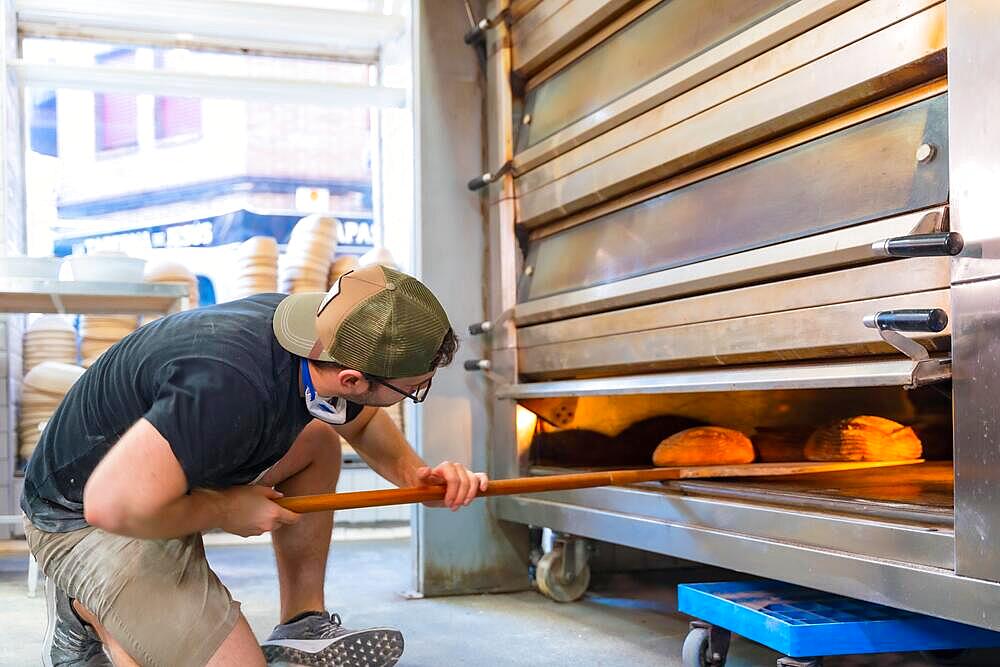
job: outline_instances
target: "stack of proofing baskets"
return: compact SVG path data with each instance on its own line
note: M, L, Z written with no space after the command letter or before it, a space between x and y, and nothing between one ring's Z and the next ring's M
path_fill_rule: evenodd
M262 236L254 236L242 243L238 249L237 274L234 292L234 298L238 299L261 293L270 293L277 292L278 264L279 249L276 239L272 237Z
M330 268L336 247L337 235L336 219L328 216L310 215L300 220L292 230L287 246L286 253L279 259L279 287L281 292L292 294L310 292L326 292Z
M24 377L18 429L19 441L18 455L23 460L27 460L35 449L45 424L56 410L65 395L84 372L82 367L64 363L45 361L32 368Z

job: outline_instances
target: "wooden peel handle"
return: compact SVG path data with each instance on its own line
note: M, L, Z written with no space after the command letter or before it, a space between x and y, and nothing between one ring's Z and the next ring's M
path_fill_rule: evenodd
M485 492L481 492L478 496L496 496L604 486L620 484L681 479L682 468L656 468L638 470L624 470L492 480ZM281 506L298 513L327 511L373 507L441 500L445 497L446 487L442 485L423 486L384 490L288 497L275 501Z
M670 467L608 471L495 480L490 481L487 491L478 495L487 496L508 495L668 480L744 477L762 477L780 475L814 474L919 464L923 459L900 461L866 462L808 462L762 463L704 466ZM386 490L290 497L275 501L286 508L300 513L371 507L439 500L444 498L446 488L440 485Z

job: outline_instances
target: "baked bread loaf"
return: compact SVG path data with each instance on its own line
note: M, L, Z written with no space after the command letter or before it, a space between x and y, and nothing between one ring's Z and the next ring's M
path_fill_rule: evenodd
M912 429L889 419L873 416L858 416L839 421L816 430L805 445L805 458L809 461L897 461L917 459L922 456L922 444Z
M805 445L814 429L810 427L789 427L787 428L758 428L752 439L758 461L767 463L772 462L800 462L805 460Z
M653 462L655 466L684 466L744 464L753 462L755 457L753 446L749 438L739 431L720 427L705 426L688 429L674 434L662 441L654 451Z
M596 467L607 466L609 461L618 462L615 456L615 443L613 438L600 432L584 429L565 429L546 432L542 430L534 435L531 445L531 456L533 464L575 467ZM618 465L627 465L625 462Z

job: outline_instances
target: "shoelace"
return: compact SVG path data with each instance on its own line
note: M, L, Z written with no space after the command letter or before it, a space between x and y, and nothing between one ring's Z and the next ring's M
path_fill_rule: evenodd
M322 625L318 632L321 639L334 639L341 630L342 621L339 614L333 613L327 617L323 616Z
M94 637L85 629L81 632L72 627L67 622L59 622L56 628L53 637L53 643L55 647L66 651L89 656L93 651L101 646L99 640Z

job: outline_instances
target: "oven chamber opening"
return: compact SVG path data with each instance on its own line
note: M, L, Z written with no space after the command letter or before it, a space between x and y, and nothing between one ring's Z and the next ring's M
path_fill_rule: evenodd
M753 443L757 461L775 461L775 451L803 449L812 432L837 421L863 415L881 417L911 428L923 445L923 464L842 472L738 479L691 480L643 485L678 493L725 497L851 513L880 514L947 521L953 516L954 492L951 382L941 382L909 390L896 387L776 390L672 394L562 397L520 400L517 411L518 450L531 475L605 468L652 467L654 451L661 441L679 431L699 425L719 426L743 432ZM804 456L777 454L777 459L804 460Z

